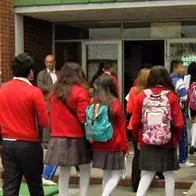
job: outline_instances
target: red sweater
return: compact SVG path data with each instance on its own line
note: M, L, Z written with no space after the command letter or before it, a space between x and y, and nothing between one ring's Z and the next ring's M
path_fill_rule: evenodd
M111 107L111 115L113 124L114 132L112 140L111 140L108 142L104 143L98 142L94 142L92 145L93 151L98 152L111 152L124 151L122 152L127 153L129 152L128 137L127 139L126 124L125 119L121 104L119 100L115 100Z
M80 122L84 123L85 122L86 114L86 110L90 103L90 99L87 91L83 88L79 86L74 86L72 90L71 94L68 100L67 99L67 104L76 112L78 119L73 115L67 107L63 104L61 100L57 99L54 95L50 96L49 99L51 106L51 130L52 128L51 136L54 137L64 137L77 138L81 138L85 136L85 134Z
M39 139L36 124L36 118L38 123L41 127L48 127L48 114L46 106L42 92L36 87L26 83L26 82L18 80L13 80L3 85L3 86L0 90L0 123L2 130L1 129L2 138L14 139L24 141L39 141Z
M137 90L136 87L132 87L130 90L129 94L129 98L127 104L127 113L129 114L133 114L134 108L135 108L138 94L136 90ZM131 116L127 129L128 127L128 130L132 130L132 118Z
M172 92L168 94L168 98L171 105L171 109L172 123L174 126L172 130L171 129L172 133L173 139L168 143L162 146L163 147L176 147L178 144L181 138L182 133L184 125L183 117L180 106L179 101L177 95ZM133 114L132 124L133 126L133 133L132 131L135 140L140 143L141 146L146 145L148 145L143 142L142 133L142 122L141 124L142 116L142 107L145 96L144 91L137 96L137 101ZM160 88L156 87L158 88L153 88L152 90L154 94L160 94L163 89L164 88Z

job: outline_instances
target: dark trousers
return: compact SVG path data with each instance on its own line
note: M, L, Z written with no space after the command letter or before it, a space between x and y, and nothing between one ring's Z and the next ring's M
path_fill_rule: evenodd
M132 177L131 175L132 182L132 186L135 192L136 191L137 191L138 186L140 181L141 171L139 165L139 158L140 152L137 145L137 142L133 140L134 154L132 164Z
M10 141L3 141L2 144L2 162L4 170L3 193L4 196L18 196L21 182L23 176L25 177L29 190L31 196L44 196L44 193L42 184L42 180L41 176L43 171L43 152L42 148L40 144L35 142Z
M184 129L183 133L182 138L179 144L179 163L182 164L186 162L188 158L188 137L187 133L186 118L185 113L183 114L184 124Z

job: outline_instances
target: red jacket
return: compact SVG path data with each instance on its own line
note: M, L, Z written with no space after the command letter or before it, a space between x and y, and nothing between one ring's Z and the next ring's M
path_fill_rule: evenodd
M168 143L162 146L163 147L176 147L178 144L181 138L182 133L184 125L183 116L181 110L179 101L177 95L172 92L168 94L168 98L170 102L171 106L171 112L173 128L171 131L172 131L172 140ZM137 102L133 113L132 126L133 124L133 133L132 131L135 140L140 143L141 146L146 145L148 145L143 142L142 133L142 122L141 124L142 116L142 107L144 99L146 95L143 92L139 94L137 98ZM157 88L153 88L152 90L154 94L160 94L163 89L158 87Z
M79 86L74 86L72 90L71 94L68 100L67 99L67 104L74 110L78 118L78 120L70 111L61 100L58 99L53 95L50 96L49 99L51 106L51 130L52 128L51 136L54 137L64 137L77 138L81 138L85 136L84 130L83 129L81 125L81 121L83 123L85 122L86 114L86 110L90 103L90 99L87 91L83 88Z
M137 90L136 87L132 87L130 90L129 94L129 98L127 104L127 113L129 114L133 114L134 108L135 108L138 94L136 90ZM129 121L128 128L127 126L128 130L132 130L132 116Z
M111 152L124 151L122 152L127 153L129 152L128 137L127 139L126 124L125 119L121 104L119 100L115 100L111 107L111 115L113 124L114 132L112 140L109 140L111 141L105 143L95 142L92 145L93 151L98 152Z
M1 129L2 138L7 139L14 139L24 141L39 141L39 139L36 124L36 118L38 123L41 127L48 127L48 114L45 103L43 95L40 89L25 82L17 79L9 82L3 85L3 86L0 90L0 123L2 130Z

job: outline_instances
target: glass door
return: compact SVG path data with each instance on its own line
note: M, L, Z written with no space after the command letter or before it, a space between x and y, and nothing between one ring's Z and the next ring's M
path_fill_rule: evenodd
M173 39L171 40L167 40L166 43L166 59L165 57L166 66L169 70L170 68L170 64L172 60L178 59L183 61L186 68L190 65L191 62L196 62L196 39Z
M97 71L99 67L102 64L107 63L105 62L110 63L116 66L117 68L117 74L119 82L120 89L124 89L123 88L123 75L122 56L122 42L120 41L84 41L82 45L82 65L87 77L89 83L91 81L94 75ZM121 91L121 99L123 96L122 90L119 91Z

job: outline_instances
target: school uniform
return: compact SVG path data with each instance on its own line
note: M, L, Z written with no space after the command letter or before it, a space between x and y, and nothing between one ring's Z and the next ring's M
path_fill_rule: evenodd
M142 131L142 112L143 102L146 96L143 92L138 95L137 103L134 110L132 123L133 129L133 135L135 140L139 143L141 147L140 152L140 168L141 170L152 171L161 171L159 172L171 171L179 169L179 165L178 162L176 149L181 138L184 126L183 117L178 99L178 97L172 92L169 93L168 96L171 108L172 126L171 130L172 136L171 140L167 143L159 146L151 145L146 144L143 140ZM159 94L162 92L163 88L161 87L157 87L152 89L153 94Z
M140 150L138 149L137 142L136 142L133 137L132 141L133 139L134 154L132 162L132 166L131 179L132 186L135 192L137 189L139 184L141 173L140 167L139 166L139 162ZM129 94L129 98L127 104L127 113L132 115L135 108L138 94L137 89L136 87L132 87L130 90ZM129 121L127 129L132 132L133 127L132 126L132 116Z
M124 114L122 111L122 107L120 102L119 100L115 100L112 104L110 110L111 119L113 124L113 129L114 131L113 136L111 140L107 142L93 142L92 146L93 152L93 167L95 168L99 168L105 170L119 170L124 169L124 155L129 152L129 148L127 136L126 131L126 126Z
M43 128L48 126L48 115L45 102L42 93L38 88L34 86L25 78L15 78L4 85L0 90L0 121L2 141L2 162L5 173L4 172L4 177L3 194L7 196L17 196L19 192L20 185L23 174L27 182L31 195L43 196L44 194L42 184L41 176L43 169L43 151L40 142L37 127L37 123Z
M73 111L75 111L77 118L63 102L53 95L50 96L49 100L51 107L51 138L49 142L45 163L54 165L63 166L76 166L90 163L91 159L89 147L85 138L85 135L83 127L81 123L85 123L86 114L86 110L90 103L90 99L87 91L83 88L75 84L72 89L70 96L66 102Z

